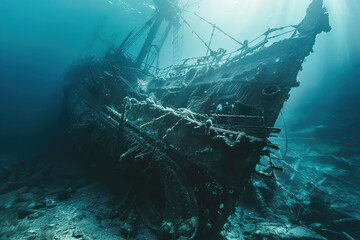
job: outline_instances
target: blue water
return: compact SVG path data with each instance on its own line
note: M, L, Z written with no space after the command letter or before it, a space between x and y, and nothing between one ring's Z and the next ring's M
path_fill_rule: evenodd
M41 148L43 142L48 142L48 137L56 131L57 117L60 111L64 73L73 61L87 55L93 55L100 56L110 43L92 40L98 31L98 36L108 41L121 40L127 32L144 21L150 13L150 8L140 4L120 4L116 6L110 4L106 1L99 0L90 2L85 0L77 1L15 1L5 0L1 2L0 15L0 107L1 114L0 123L0 152L16 151L20 152L25 149Z

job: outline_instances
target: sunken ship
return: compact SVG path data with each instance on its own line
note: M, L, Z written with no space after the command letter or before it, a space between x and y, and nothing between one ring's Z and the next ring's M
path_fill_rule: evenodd
M273 171L282 169L272 163L272 149L279 149L268 139L282 130L273 127L292 88L300 86L297 77L304 60L312 51L317 34L331 31L328 15L322 0L313 0L307 10L306 16L298 25L270 29L253 41L239 42L212 23L213 31L219 31L231 38L240 45L237 51L229 53L223 49L213 50L210 43L202 40L207 49L207 56L183 60L178 64L162 69L154 64L161 48L171 28L176 28L180 24L190 25L182 16L182 9L170 0L155 0L156 12L139 31L130 33L121 44L112 46L101 59L88 58L75 64L67 74L68 84L64 90L62 121L81 161L94 173L103 173L115 188L121 205L119 211L125 223L123 231L124 237L136 239L136 227L142 225L154 232L155 239L207 239L218 236L235 206L244 186L249 180L261 158L268 157L271 172L257 172L267 176L274 176ZM137 55L133 56L128 49L144 35L145 40ZM166 30L157 46L153 43L162 24Z

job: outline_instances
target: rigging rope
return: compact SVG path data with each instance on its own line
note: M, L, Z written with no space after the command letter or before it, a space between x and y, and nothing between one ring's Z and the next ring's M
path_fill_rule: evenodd
M290 37L292 38L296 36L297 26L292 25L278 28L269 29L264 33L259 36L250 42L246 41L243 43L239 41L230 35L214 24L208 21L196 13L187 10L182 7L176 6L184 12L192 14L213 27L213 29L209 43L207 44L204 40L192 27L184 18L183 13L178 16L183 20L182 29L185 24L189 27L192 32L204 45L207 49L206 55L202 57L197 57L185 59L180 67L185 68L186 66L186 62L190 60L196 60L202 59L202 61L207 61L209 52L212 53L211 45L213 38L215 30L219 31L242 46L238 49L229 53L223 55L221 57L228 56L226 61L231 60L231 56L235 53L242 52L236 57L241 57L248 54L262 46L268 42L268 40L273 39L286 34L293 32L294 30L287 31L283 33L269 37L269 34L278 31L288 28L294 28L295 30L294 34ZM156 12L146 24L134 35L124 44L124 52L134 44L138 39L152 24L154 20L157 16L158 12ZM152 69L156 71L158 76L160 70L162 72L160 75L168 74L170 70L174 67L173 65L163 69L149 65L147 69ZM254 42L265 35L265 39L256 45L249 48L248 45ZM174 55L178 55L179 47L173 45L173 49ZM174 40L178 42L178 28L174 35L173 44ZM187 67L198 65L199 66L199 62L191 65L187 65ZM177 61L180 56L173 56L173 63L176 57ZM147 66L149 64L143 63ZM206 63L209 64L210 62Z
M157 16L157 12L158 13L157 11L146 23L142 28L125 43L123 47L123 51L125 51L129 49L141 36L148 28L150 28L154 21Z
M216 27L215 23L213 26L213 30L211 35L209 43L209 46L210 48L213 38ZM209 52L209 47L206 53L206 57L207 57Z
M185 9L181 9L185 12L187 12L196 16L208 24L212 26L225 35L242 46L243 46L243 43L242 43L230 35L220 28L218 27L214 24L210 22L196 13L189 11Z
M285 119L282 111L280 111L280 114L282 118L284 126L285 136L285 151L282 157L282 160L284 160L286 156L288 148L288 139L287 128Z
M179 60L179 28L176 28L176 26L173 30L173 42L172 40L173 48L173 59L172 59L174 64L178 62Z
M206 46L209 51L212 51L205 41L197 34L188 22L184 19L183 19L185 24L192 30L192 33L196 35L202 43Z

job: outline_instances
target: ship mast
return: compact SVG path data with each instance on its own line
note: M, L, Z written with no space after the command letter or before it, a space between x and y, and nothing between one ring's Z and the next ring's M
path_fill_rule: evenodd
M217 51L211 50L212 38L213 40L215 30L217 30L231 39L237 42L243 49L245 45L228 34L219 27L200 16L196 13L187 10L180 4L181 0L153 0L156 6L156 10L152 17L146 22L144 26L135 33L131 32L130 33L121 44L118 51L124 53L136 42L145 35L145 40L136 56L129 55L137 69L148 70L153 67L158 72L159 58L160 51L168 36L172 28L174 29L173 50L174 55L172 60L177 59L178 47L178 32L181 25L188 27L191 31L202 43L206 48L206 56L204 58L217 55L222 56L225 52L224 48ZM204 40L191 26L185 19L183 15L184 12L192 14L208 24L212 27L212 32L209 41ZM160 37L159 35L159 29L165 26L165 30ZM157 57L157 67L152 65ZM155 37L156 39L156 45L155 42Z
M166 28L165 34L162 38L160 44L162 45L167 37L172 26L173 27L178 27L180 24L180 16L179 18L180 11L175 2L171 2L168 0L153 0L156 5L157 11L151 24L151 28L141 49L139 53L136 58L135 63L138 67L140 67L150 52L153 45L154 40L158 32L161 25L164 21L168 22L168 26ZM162 46L157 46L158 50Z

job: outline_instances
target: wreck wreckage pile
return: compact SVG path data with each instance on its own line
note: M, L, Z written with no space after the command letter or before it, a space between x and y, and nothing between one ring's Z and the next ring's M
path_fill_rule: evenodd
M87 59L75 65L66 76L70 82L65 89L64 104L62 118L84 162L95 170L105 172L114 179L124 202L124 214L128 214L130 219L136 212L145 226L155 231L160 239L202 239L219 234L236 204L240 194L262 156L271 157L271 149L279 149L277 145L271 143L267 138L281 131L273 127L284 103L288 99L291 88L299 85L297 77L304 59L312 50L317 34L330 31L328 15L320 0L313 0L303 21L292 29L290 37L265 47L270 40L286 33L270 36L283 28L267 30L263 40L253 46L245 41L237 52L229 56L223 51L212 51L207 44L210 55L199 59L191 65L187 59L182 64L161 70L144 62L161 21L170 21L160 8L168 3L166 10L173 10L173 5L166 1L158 0L160 18L151 20L146 24L150 29L143 48L135 60L126 50L141 34L130 34L118 48L112 46L101 60ZM131 236L136 233L129 227L126 235ZM274 165L270 162L272 169L282 169ZM273 173L261 173L269 176Z

